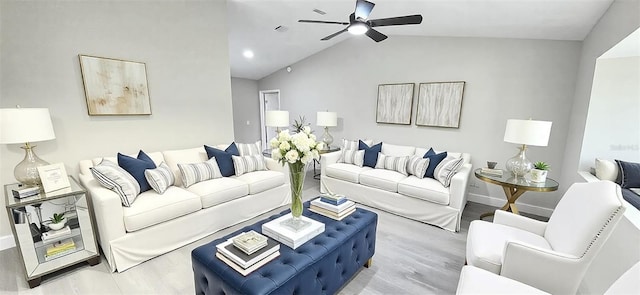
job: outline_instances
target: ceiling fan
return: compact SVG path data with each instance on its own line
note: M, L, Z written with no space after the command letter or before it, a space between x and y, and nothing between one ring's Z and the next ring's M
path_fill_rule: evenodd
M388 18L381 19L367 20L375 4L365 0L357 0L355 11L349 17L349 22L324 21L312 20L299 20L299 22L306 23L338 24L343 25L347 25L347 27L333 34L326 36L320 40L325 41L332 39L334 37L347 31L355 35L365 34L372 39L377 42L385 40L387 36L372 28L375 27L401 25L421 24L422 20L422 15L412 15Z

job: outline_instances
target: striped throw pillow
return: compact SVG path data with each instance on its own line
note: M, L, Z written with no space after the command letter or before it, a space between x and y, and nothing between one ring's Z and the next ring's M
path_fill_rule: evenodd
M144 171L144 174L146 179L153 190L162 195L169 187L175 183L175 179L174 175L166 163L162 162L156 169L148 169Z
M263 155L252 155L250 156L232 156L233 161L235 170L235 176L239 176L243 174L255 171L266 170L266 165Z
M377 162L375 166L376 169L383 169L396 171L408 177L407 169L407 165L409 157L407 156L401 157L397 157L387 156L379 152Z
M256 141L258 142L248 144L242 143L236 143L236 147L237 147L240 156L244 156L261 155L261 141Z
M413 175L421 179L424 178L427 169L429 165L430 160L429 158L425 158L414 156L409 159L407 166L407 170L408 174Z
M463 158L456 158L448 156L448 157L441 161L435 169L434 172L435 179L436 179L444 185L444 187L449 187L452 177L455 175L462 165L463 161Z
M121 200L122 205L129 208L140 192L140 186L134 177L117 164L111 161L103 159L100 164L95 166L90 169L96 180L104 187L117 193Z
M196 183L211 179L219 178L223 177L221 173L215 158L211 158L210 160L201 163L179 164L178 163L178 167L181 173L182 178L182 182L185 188L186 188Z
M342 162L347 164L351 164L355 165L359 167L363 167L364 161L364 156L365 150L349 149L347 150L343 150L341 157L343 161Z

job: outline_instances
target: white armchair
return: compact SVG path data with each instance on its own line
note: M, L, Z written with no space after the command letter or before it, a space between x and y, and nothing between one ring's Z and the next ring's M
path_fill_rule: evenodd
M493 223L479 220L473 221L470 226L467 241L466 256L468 264L523 283L553 294L574 294L578 287L589 265L623 215L624 210L620 187L612 182L574 183L567 191L558 204L548 222L542 222L500 210L496 211Z

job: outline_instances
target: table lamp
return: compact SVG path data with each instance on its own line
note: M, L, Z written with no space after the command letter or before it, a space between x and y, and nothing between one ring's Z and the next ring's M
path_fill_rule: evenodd
M516 177L522 177L533 168L533 164L526 157L525 150L526 152L527 145L540 146L547 146L551 129L552 122L546 121L525 120L509 119L507 122L504 138L505 142L513 143L521 145L519 153L515 156L506 161L506 170L512 173Z
M266 115L265 124L268 127L276 127L276 132L280 133L280 127L288 127L289 125L289 113L288 111L276 110L269 110L271 111L266 111Z
M324 133L322 136L322 140L325 145L325 149L329 149L330 145L333 141L333 137L329 134L329 127L333 127L337 126L337 112L331 112L325 111L327 112L317 112L317 121L316 125L319 126L324 127Z
M33 148L36 148L29 143L55 139L55 135L50 116L49 110L45 108L17 108L8 109L0 109L0 143L5 144L25 144L21 148L25 150L25 157L14 169L15 178L21 183L30 186L42 185L37 169L38 166L48 165L49 163L41 159L34 153Z

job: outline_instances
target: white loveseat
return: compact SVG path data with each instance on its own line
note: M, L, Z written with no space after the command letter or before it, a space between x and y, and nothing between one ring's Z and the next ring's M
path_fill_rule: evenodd
M427 177L420 179L413 175L407 176L395 171L383 169L377 169L338 162L342 151L324 154L321 158L321 192L343 194L353 201L436 226L455 232L459 231L461 216L467 201L467 187L472 167L469 154L448 152L449 156L463 159L462 165L452 179L449 187L445 187L442 183L435 179ZM381 154L394 157L415 156L422 157L429 150L410 146L395 145L382 142Z
M225 228L252 218L283 205L290 203L290 184L284 167L272 159L265 157L267 170L250 172L242 175L212 179L197 183L186 188L181 186L181 175L177 165L185 163L199 163L208 160L204 147L147 153L157 166L164 161L170 168L175 176L176 184L168 188L162 195L151 190L141 193L129 207L122 206L120 197L114 192L100 185L91 173L90 168L102 161L103 157L80 161L80 170L79 179L86 189L93 206L100 245L110 266L112 271L123 271L140 263L178 248ZM111 156L103 158L117 163L116 157ZM217 146L223 150L227 146Z

